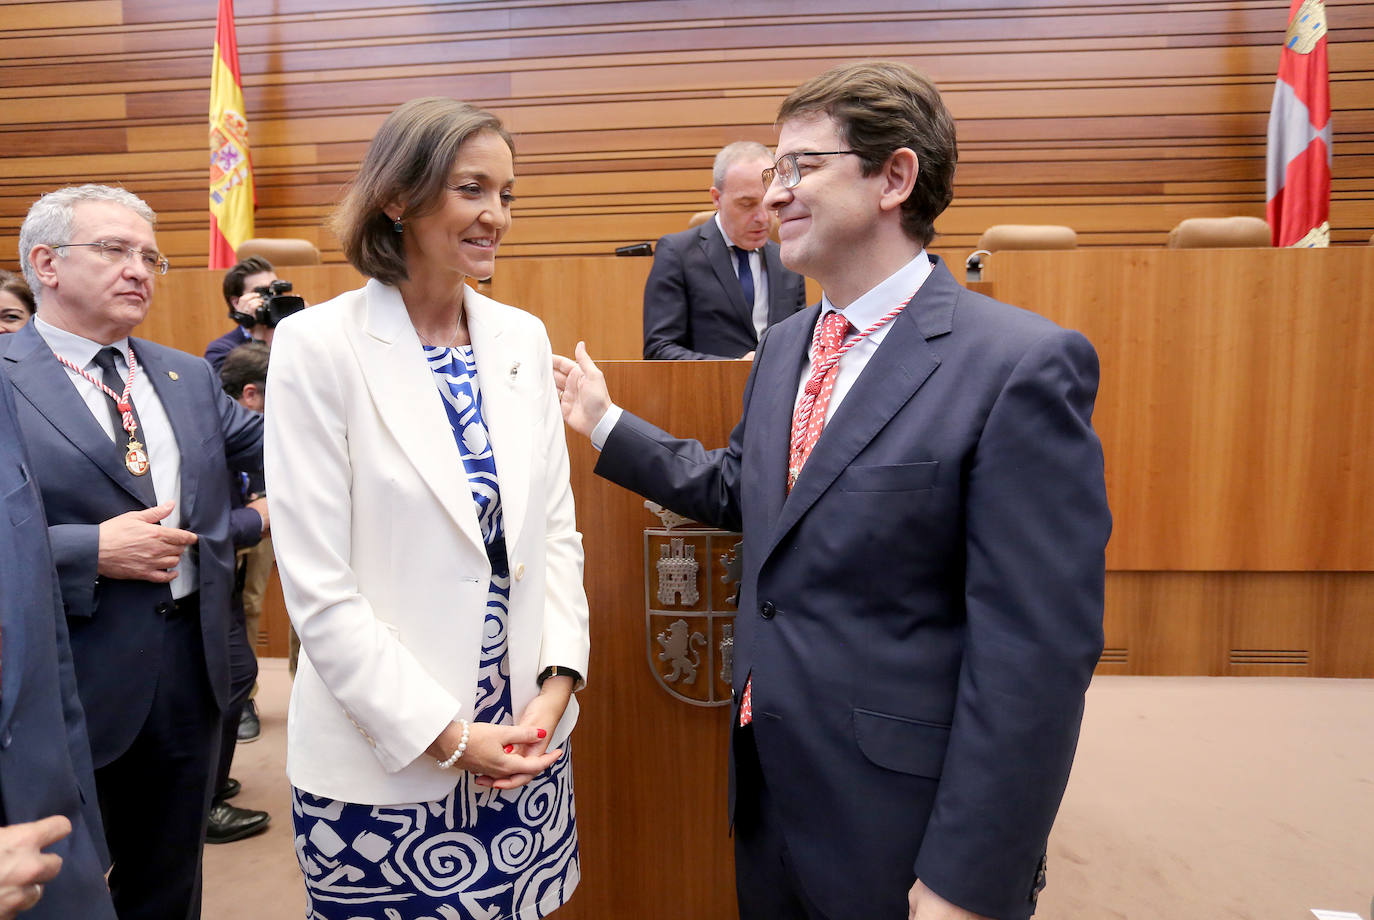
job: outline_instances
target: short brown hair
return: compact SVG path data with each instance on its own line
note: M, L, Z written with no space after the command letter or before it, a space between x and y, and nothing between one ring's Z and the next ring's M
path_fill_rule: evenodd
M902 206L902 227L905 233L925 246L935 237L934 221L951 203L957 155L956 127L934 83L909 66L894 62L876 61L838 66L803 83L782 102L776 123L821 112L837 121L847 146L861 157L863 176L875 174L896 150L904 147L915 151L920 165L914 189Z
M228 269L222 281L222 290L226 305L232 309L232 299L243 296L246 279L251 275L274 272L273 266L266 258L259 256L249 256Z
M270 353L269 346L263 342L254 340L235 347L226 356L219 371L222 388L232 398L237 400L242 396L244 388L250 384L258 386L260 390L265 389Z
M499 135L514 154L514 143L496 115L447 97L426 97L405 102L389 115L372 141L363 162L331 220L347 260L364 275L392 285L408 279L402 233L397 233L383 209L395 200L406 202L401 220L423 216L437 210L462 143L479 132L492 131Z

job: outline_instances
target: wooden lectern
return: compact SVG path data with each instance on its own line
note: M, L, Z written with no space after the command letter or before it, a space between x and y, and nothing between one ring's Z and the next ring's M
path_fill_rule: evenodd
M583 877L576 895L557 916L571 920L600 920L607 917L671 917L675 920L717 920L736 916L732 845L726 815L728 706L701 706L675 698L653 674L672 674L671 662L658 657L664 650L646 616L648 593L645 530L663 530L662 521L645 508L644 499L593 475L597 454L586 439L569 431L573 489L586 553L586 585L591 608L592 648L588 688L578 696L584 708L574 735L574 763ZM611 393L620 405L681 436L698 438L707 447L724 446L741 410L741 396L750 365L746 362L623 362L601 362ZM701 669L694 682L719 681L719 665L699 646ZM703 558L697 582L704 597L719 566Z

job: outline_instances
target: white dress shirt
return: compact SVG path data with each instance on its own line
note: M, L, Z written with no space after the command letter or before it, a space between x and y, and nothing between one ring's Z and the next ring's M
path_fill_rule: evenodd
M929 260L923 248L911 261L840 311L857 331L864 330L897 306L910 300L933 271ZM830 419L884 338L891 325L889 321L840 357L838 374L826 412L826 422ZM613 403L592 431L590 438L595 449L600 450L624 410ZM810 358L802 370L794 399L794 408L801 398L812 366ZM819 323L825 314L837 310L823 292Z
M843 309L837 311L823 291L819 324L829 312L841 312L852 326L851 335L862 332L897 306L909 302L931 273L929 258L922 248L915 258ZM839 370L826 411L827 424L892 326L889 321L850 349L839 359ZM811 374L812 362L810 358L800 374L794 406L801 400L806 382Z
M180 453L173 428L154 387L140 363L140 373L135 377L131 396L142 426L137 436L148 454L155 496L159 503L174 499L178 503L161 523L172 528L180 528ZM55 354L65 358L99 381L103 373L93 359L106 346L54 326L35 315L33 326ZM128 439L124 431L116 429L109 410L110 398L98 387L66 365L62 365L96 421L114 443L122 448ZM196 561L192 553L184 552L177 567L178 574L170 585L173 597L179 599L193 592L197 585ZM122 378L127 379L129 343L127 337L111 343L119 352L116 368Z
M768 325L769 306L769 296L768 281L763 256L763 248L747 250L750 268L754 284L754 291L752 320L756 333L756 337L761 337ZM733 250L735 246L723 227L718 211L714 219L730 254L732 267L738 279L739 269Z

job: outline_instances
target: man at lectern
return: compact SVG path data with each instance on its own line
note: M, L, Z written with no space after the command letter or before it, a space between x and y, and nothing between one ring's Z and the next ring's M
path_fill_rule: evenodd
M760 335L770 325L797 312L805 305L805 279L781 265L777 244L768 238L773 218L762 201L765 191L759 176L773 161L768 149L756 142L740 141L725 146L714 158L711 194L716 213L703 224L660 238L643 295L644 358L652 360L752 359Z
M740 907L743 920L1029 917L1044 883L1046 842L1070 772L1088 683L1101 650L1105 547L1110 530L1101 446L1090 424L1099 375L1095 350L1082 335L960 287L941 259L927 254L935 219L952 200L957 149L953 122L935 86L905 65L873 62L838 67L799 86L781 106L776 164L764 172L767 205L779 216L782 260L824 287L822 302L769 329L758 346L740 421L723 449L680 440L611 404L602 374L579 343L575 361L555 358L565 419L602 449L596 472L694 519L742 532L744 565L735 642L731 798Z

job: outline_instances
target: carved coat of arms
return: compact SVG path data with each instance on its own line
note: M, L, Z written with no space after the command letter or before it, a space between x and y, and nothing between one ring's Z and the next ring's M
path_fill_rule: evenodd
M660 687L684 702L704 706L729 705L732 671L734 622L740 581L740 535L700 525L647 501L644 505L660 517L664 525L644 530L647 661Z

